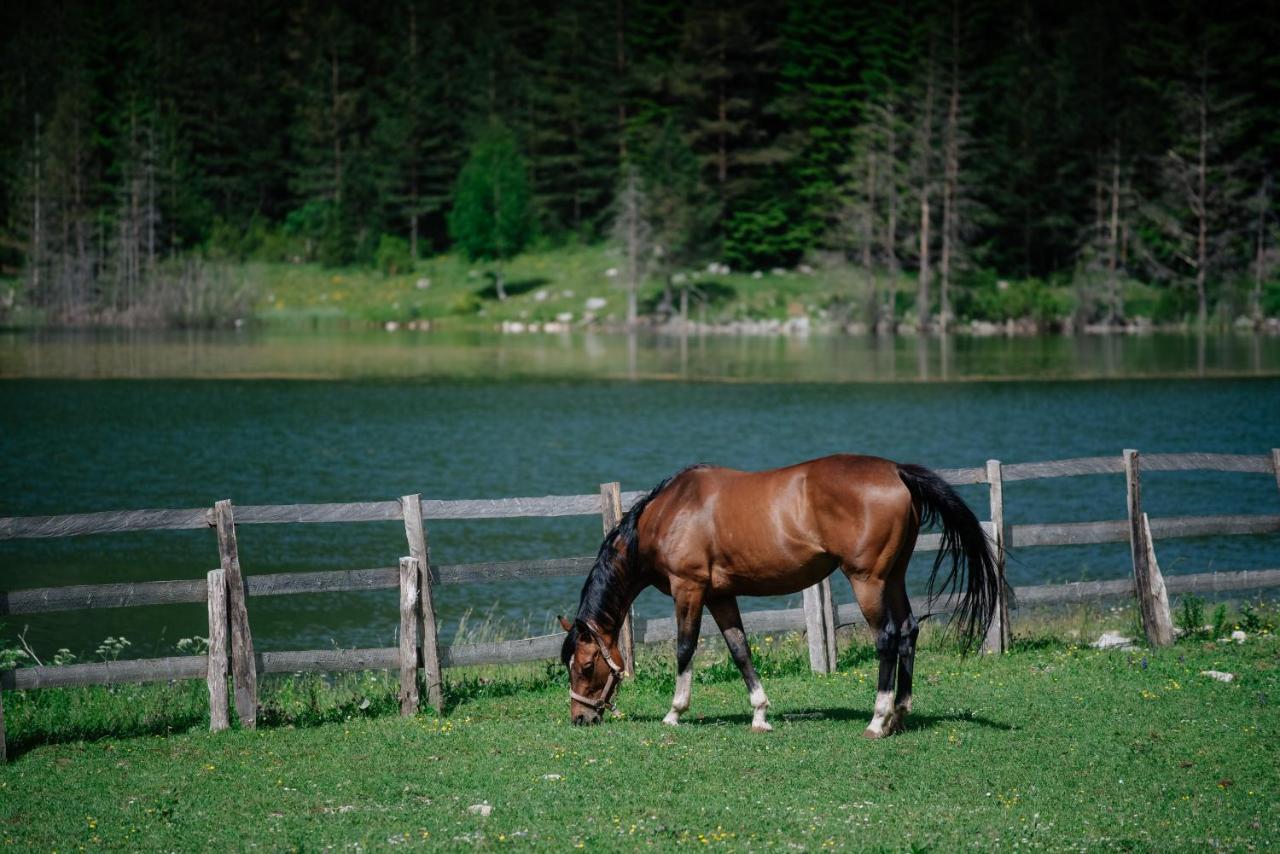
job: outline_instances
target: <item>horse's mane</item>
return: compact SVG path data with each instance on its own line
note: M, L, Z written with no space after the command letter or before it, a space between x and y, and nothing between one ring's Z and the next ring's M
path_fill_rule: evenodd
M704 462L685 467L663 480L633 504L614 527L605 535L594 564L582 588L577 618L591 621L605 630L614 628L612 622L625 606L628 587L623 577L624 567L635 567L638 556L638 522L645 509L668 485L689 471L707 467ZM567 665L576 644L576 625L569 631L562 648L561 659ZM620 544L625 555L625 561L616 560Z

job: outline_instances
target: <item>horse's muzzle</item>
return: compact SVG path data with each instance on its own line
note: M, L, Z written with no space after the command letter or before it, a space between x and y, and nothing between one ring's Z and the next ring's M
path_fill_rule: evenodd
M600 724L601 720L601 715L597 712L593 712L589 714L579 714L573 717L573 724L576 726Z

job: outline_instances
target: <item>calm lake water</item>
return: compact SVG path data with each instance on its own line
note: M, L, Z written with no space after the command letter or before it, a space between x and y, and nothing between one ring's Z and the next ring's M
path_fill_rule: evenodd
M224 497L242 504L380 500L415 492L432 499L595 493L601 481L620 480L624 490L645 489L685 463L707 461L742 468L765 468L836 452L865 452L942 468L1116 453L1129 446L1148 452L1200 451L1261 454L1280 444L1280 339L1180 336L929 340L565 337L420 334L0 334L0 516L205 505ZM212 531L101 535L60 540L0 541L0 589L92 582L198 578L218 563ZM398 620L395 594L389 593L276 597L251 601L255 641L263 649L390 645ZM240 555L246 573L391 566L405 550L402 527L391 522L336 525L243 526ZM10 639L29 624L28 640L43 655L63 646L89 653L104 636L126 634L140 653L170 653L177 638L205 633L203 606L170 606L4 618L0 635ZM599 517L433 523L429 527L433 561L444 563L583 555L594 552L601 536ZM1280 513L1280 495L1271 476L1200 473L1150 473L1143 484L1150 514ZM546 630L551 615L574 609L580 579L441 587L437 599L446 638L468 610ZM1007 484L1007 518L1014 523L1124 518L1126 491L1118 475ZM1017 553L1008 571L1014 584L1126 576L1127 544L1027 550ZM1159 558L1166 573L1280 566L1280 536L1159 542ZM669 616L670 601L649 590L637 605L643 616ZM985 516L986 490L962 490ZM786 600L750 600L747 607L778 607ZM851 598L842 580L835 588L841 602Z

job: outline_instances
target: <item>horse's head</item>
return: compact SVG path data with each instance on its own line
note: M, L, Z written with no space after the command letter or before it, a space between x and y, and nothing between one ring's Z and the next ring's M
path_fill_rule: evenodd
M621 658L613 648L611 638L580 618L571 624L564 617L560 617L560 623L567 633L560 657L569 670L570 684L570 715L574 725L599 724L604 709L614 710L612 698L622 678Z

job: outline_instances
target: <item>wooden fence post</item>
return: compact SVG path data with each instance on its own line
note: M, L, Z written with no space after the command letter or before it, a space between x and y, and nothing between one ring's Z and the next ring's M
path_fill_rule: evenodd
M982 646L982 652L1001 654L1008 650L1011 635L1009 619L1005 574L1006 568L1002 463L998 460L988 460L986 464L986 475L990 491L990 517L993 528L992 544L994 551L999 582L995 612Z
M412 557L401 557L399 566L400 586L400 627L399 650L400 680L399 696L402 716L411 717L417 714L419 697L417 673L418 653L417 635L420 568L417 560Z
M618 523L622 517L620 485L617 481L600 485L601 505L603 532L607 535ZM617 641L623 660L624 673L629 676L635 673L634 627L633 610L629 607L619 631Z
M814 672L828 673L833 672L835 665L834 611L831 595L829 575L826 579L805 589L802 594L811 667Z
M228 657L227 650L227 629L228 625L227 602L227 589L224 570L218 569L207 572L208 622L207 680L210 710L210 731L217 732L228 729L229 723L227 672Z
M422 511L420 495L416 494L401 497L402 511L410 555L416 562L418 573L418 615L421 622L421 646L427 701L439 714L442 710L443 702L442 689L443 679L439 653L437 620L435 612L426 534Z
M232 504L231 500L220 500L214 506L221 565L225 577L231 646L230 657L236 709L242 728L255 729L258 700L255 658L246 604L246 586L241 572Z
M1154 647L1169 646L1173 641L1172 623L1166 588L1157 563L1148 519L1141 509L1140 457L1136 450L1126 449L1123 453L1124 468L1127 482L1128 510L1130 529L1129 536L1134 573L1135 587L1145 635L1149 644Z

